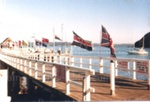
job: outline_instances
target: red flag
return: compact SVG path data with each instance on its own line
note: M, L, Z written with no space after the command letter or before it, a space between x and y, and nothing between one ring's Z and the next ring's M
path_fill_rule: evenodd
M18 44L18 46L21 47L22 45L22 43L19 39Z
M49 39L45 38L42 38L42 42L45 43L49 43Z

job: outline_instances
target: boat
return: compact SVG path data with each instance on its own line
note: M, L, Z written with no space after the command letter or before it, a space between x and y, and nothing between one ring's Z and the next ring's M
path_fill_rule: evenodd
M147 55L148 53L144 48L144 38L143 36L143 40L142 47L139 49L135 48L132 50L130 50L129 49L128 54L134 54L143 55Z
M128 51L128 54L132 54L145 55L149 53L147 52L143 47L139 49L135 49Z

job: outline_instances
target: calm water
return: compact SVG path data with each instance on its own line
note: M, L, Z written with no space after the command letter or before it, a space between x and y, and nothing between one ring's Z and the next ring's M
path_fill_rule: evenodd
M108 57L110 56L110 52L108 48L98 46L94 46L94 50L92 51L88 51L79 47L73 47L71 48L70 46L66 46L68 49L68 50L72 49L72 51L73 55L78 56L88 56L101 57L99 56L104 57ZM116 52L117 59L118 58L124 58L135 59L133 58L142 59L150 59L150 53L150 49L146 49L149 53L148 55L129 55L127 52L127 51L132 49L132 47L128 45L129 46L125 45L117 45L115 46ZM22 96L18 96L14 97L12 102L21 101L27 101L25 102L29 101L31 102L35 101L44 102L46 99L46 101L50 101L50 96L46 96L50 93L44 92L46 91L41 90L41 92L36 93L31 96L26 95ZM121 71L119 71L119 75L123 76L132 77L132 73ZM138 75L137 76L138 79L147 80L147 75L140 74ZM65 46L61 47L62 46L56 46L55 49L56 52L59 49L64 49L65 47ZM109 68L108 68L104 70L105 73L109 73ZM110 62L105 62L103 63L107 64ZM51 49L54 47L48 47ZM100 63L98 62L93 62L96 63ZM98 71L96 68L94 69ZM47 97L45 98L42 97Z
M101 57L99 56L104 57L109 57L110 55L110 53L109 48L102 47L95 45L93 48L95 49L92 51L88 51L79 47L75 46L71 48L70 46L66 46L60 47L62 46L57 46L55 47L55 51L57 51L59 49L63 49L63 52L65 47L68 48L68 50L72 49L72 51L73 55L82 56L90 56ZM145 48L145 50L149 52L149 54L147 55L131 55L127 53L128 50L132 50L132 46L130 45L116 45L115 47L116 51L115 53L118 59L119 58L131 58L135 59L133 58L144 59L150 59L150 50L149 48ZM52 49L54 47L48 47Z

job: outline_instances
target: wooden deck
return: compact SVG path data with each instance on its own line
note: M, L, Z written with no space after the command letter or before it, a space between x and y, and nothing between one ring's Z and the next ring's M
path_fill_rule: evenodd
M91 77L91 87L95 88L95 92L91 92L91 101L112 101L117 100L115 101L124 100L150 100L150 90L148 90L147 82L145 81L138 80L134 80L122 77L116 77L115 84L115 95L111 95L110 88L110 80L109 75L96 73L96 75L92 76ZM76 86L72 84L71 85L70 89L70 93L71 94L67 95L74 99L80 101L82 101L82 88ZM78 81L80 83L82 83L81 80L82 79L84 75L81 73L72 72L70 76L72 80ZM56 83L56 87L55 89L65 94L66 89L65 91L66 84L63 82L57 81ZM50 81L46 81L45 84L51 87L52 86L52 82Z

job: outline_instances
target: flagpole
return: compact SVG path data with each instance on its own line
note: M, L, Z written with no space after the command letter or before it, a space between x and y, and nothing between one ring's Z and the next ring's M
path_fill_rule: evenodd
M61 38L63 42L63 23L61 26ZM63 43L61 43L61 50L63 53Z
M53 27L53 50L55 53L55 31Z
M102 23L100 27L101 28L100 33L100 39L101 37L100 42L100 59L101 57L101 50L102 52L101 47L102 35Z

